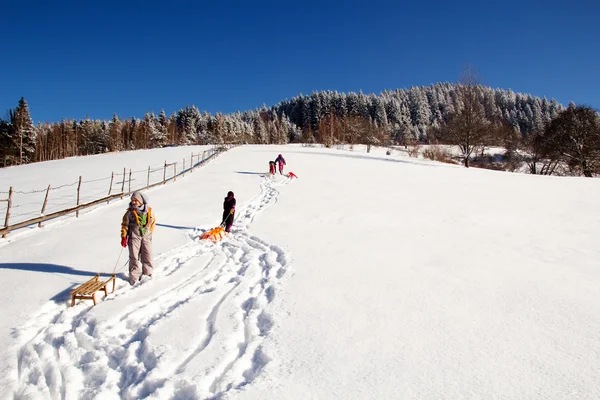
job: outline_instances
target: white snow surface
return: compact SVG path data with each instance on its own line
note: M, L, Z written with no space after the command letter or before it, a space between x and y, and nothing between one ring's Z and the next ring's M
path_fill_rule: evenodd
M286 146L243 146L229 150L192 174L147 192L158 222L154 235L155 274L132 287L127 282L126 251L120 257L120 221L129 200L123 199L73 217L10 233L0 244L0 306L0 394L7 399L592 399L600 399L600 179L560 178L490 171L413 159L377 148L368 154L359 146L352 151L290 145ZM0 170L1 186L44 187L58 178L74 182L85 167L103 177L138 157L156 158L142 166L164 163L164 152L181 151L182 157L190 154L189 147L78 158ZM95 306L83 299L71 308L69 292L99 272L106 278L117 264L117 290ZM234 190L238 204L233 232L217 244L198 240L202 232L219 224L226 191ZM281 152L298 179L264 176L269 162Z

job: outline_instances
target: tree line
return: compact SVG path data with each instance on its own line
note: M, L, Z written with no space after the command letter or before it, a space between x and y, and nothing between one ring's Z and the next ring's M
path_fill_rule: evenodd
M454 110L443 123L433 129L430 136L442 143L457 145L461 153L464 165L468 168L473 154L479 149L489 146L497 146L505 148L504 165L519 165L525 162L531 174L545 174L582 175L589 178L600 174L600 116L597 111L587 106L570 103L567 108L553 109L548 113L540 114L535 99L531 108L529 103L525 104L525 115L532 111L532 119L520 117L520 121L511 118L511 113L502 112L502 106L494 113L489 113L487 109L490 103L486 98L486 90L477 84L477 77L468 69L456 88L457 92Z
M167 116L163 110L157 115L150 111L141 118L121 119L115 114L110 121L85 119L33 124L26 100L22 97L15 110L9 110L6 119L0 119L0 156L5 166L91 154L189 144L251 143L260 144L313 143L328 146L339 144L365 144L369 146L407 145L415 143L448 143L460 147L464 164L467 168L477 149L486 146L505 146L507 160L527 162L531 173L556 174L558 166L568 165L571 172L591 176L598 173L598 113L588 107L571 105L567 108L553 100L481 86L468 70L458 84L443 83L366 95L361 92L342 93L329 91L314 92L310 95L300 95L268 108L264 105L259 109L229 114L200 112L195 106L187 106Z

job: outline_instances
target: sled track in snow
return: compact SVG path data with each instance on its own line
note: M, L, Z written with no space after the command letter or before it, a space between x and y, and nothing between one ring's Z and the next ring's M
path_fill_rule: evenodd
M270 359L261 346L274 323L268 307L276 293L276 288L289 267L289 258L285 251L248 234L247 229L257 214L277 202L278 186L289 183L290 179L277 183L266 177L260 184L261 192L246 205L240 207L231 235L217 244L198 240L204 230L196 229L190 236L191 242L156 257L156 276L133 287L120 280L116 292L91 309L89 303L67 308L65 304L50 302L24 326L12 332L21 345L18 351L18 382L14 395L14 399L47 398L57 399L80 398L108 398L135 399L149 397L160 399L216 399L253 381Z

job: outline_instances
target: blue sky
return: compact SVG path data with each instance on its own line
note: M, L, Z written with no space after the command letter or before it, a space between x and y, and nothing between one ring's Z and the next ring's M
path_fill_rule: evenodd
M385 2L317 2L309 1L207 2L179 1L155 3L146 1L98 2L12 2L1 6L3 60L0 64L0 116L5 119L7 110L15 107L22 95L27 100L34 121L56 122L63 118L110 119L115 112L121 117L143 117L144 112L165 110L168 114L193 103L201 110L226 113L273 105L284 99L321 90L380 92L384 90L426 85L438 82L456 82L467 64L477 69L482 84L557 100L565 105L571 101L600 109L600 30L596 21L600 13L600 1L584 2L473 1Z

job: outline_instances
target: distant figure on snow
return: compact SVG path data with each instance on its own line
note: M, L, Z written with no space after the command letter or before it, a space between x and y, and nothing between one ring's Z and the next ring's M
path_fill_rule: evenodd
M285 160L281 154L279 154L275 161L277 164L278 162L278 166L280 174L282 174L283 169L286 164Z
M275 168L276 162L274 161L269 161L269 173L274 175L275 173Z
M141 280L142 274L151 277L153 272L152 253L152 235L155 227L156 219L151 207L148 204L148 200L147 196L139 191L135 191L132 195L129 207L123 217L121 228L121 244L123 248L129 246L129 283L132 285ZM140 270L140 258L142 266Z
M223 221L221 225L225 225L225 231L230 232L231 227L233 223L235 216L235 212L236 200L232 191L228 191L227 196L224 200L223 207L224 211L223 212Z

